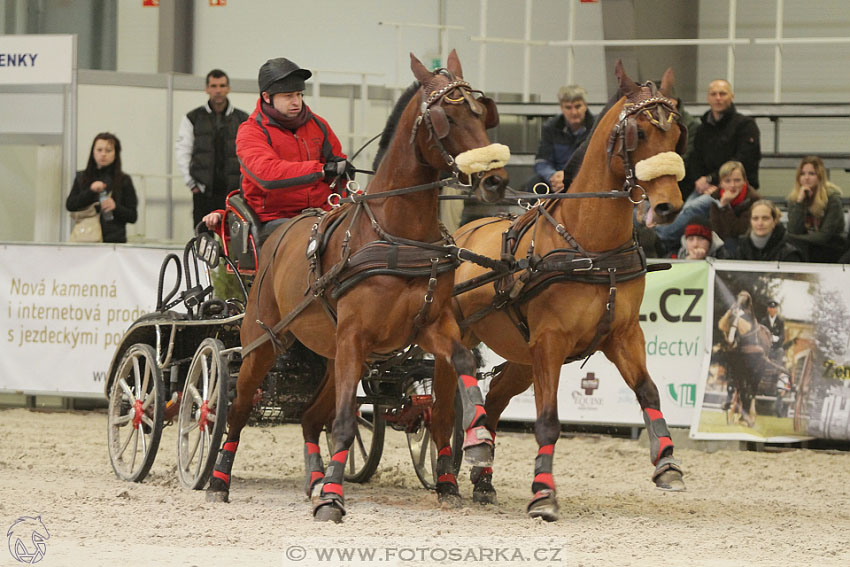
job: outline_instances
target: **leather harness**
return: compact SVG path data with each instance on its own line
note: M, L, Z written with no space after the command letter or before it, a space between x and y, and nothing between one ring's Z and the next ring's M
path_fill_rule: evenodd
M556 201L550 200L544 204L540 201L524 215L511 218L511 224L502 234L501 261L511 266L508 274L491 271L454 287L455 296L486 283L494 282L495 295L490 305L464 318L460 324L463 329L500 309L506 313L527 343L531 339L527 320L520 307L554 283L568 281L597 284L608 284L609 289L605 312L598 322L594 338L584 351L566 359L565 363L587 358L594 353L601 340L610 332L614 317L618 283L644 276L647 272L668 269L670 264L647 265L645 253L638 243L634 231L630 240L611 250L600 252L588 252L575 239L549 212ZM648 95L634 103L625 105L610 136L607 149L609 164L612 157L620 157L624 163L625 179L622 189L612 191L636 204L646 197L644 189L637 183L630 153L637 148L638 138L636 115L645 112L652 124L666 131L679 116L672 108L668 99L656 95L652 89ZM535 254L534 245L536 230L549 224L564 240L568 247L554 249L541 256ZM525 259L516 260L515 256L521 239L531 229L531 243ZM641 191L640 201L631 198L635 188ZM586 198L607 197L611 195L589 193ZM681 134L676 148L681 153L684 149ZM485 223L471 230L476 230L491 223Z

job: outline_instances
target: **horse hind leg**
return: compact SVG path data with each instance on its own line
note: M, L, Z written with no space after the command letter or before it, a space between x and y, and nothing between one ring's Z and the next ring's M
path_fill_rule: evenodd
M646 369L645 356L645 343L639 326L636 322L624 335L609 337L602 350L618 369L630 388L634 391L641 409L650 445L650 459L655 468L652 479L657 488L668 491L685 491L681 464L673 458L674 446L666 421L660 409L660 399L657 388Z
M493 378L485 402L485 409L487 416L485 425L495 440L497 425L501 415L512 398L528 389L532 382L532 374L531 367L510 362L506 362L498 369ZM497 504L497 493L493 483L493 467L473 466L470 473L470 480L473 484L473 501L482 504Z
M262 381L272 366L276 357L273 345L268 342L252 352L242 361L236 387L237 394L228 412L228 432L227 437L218 455L206 495L206 500L212 502L228 502L232 468L241 433L250 415L253 405L254 395Z

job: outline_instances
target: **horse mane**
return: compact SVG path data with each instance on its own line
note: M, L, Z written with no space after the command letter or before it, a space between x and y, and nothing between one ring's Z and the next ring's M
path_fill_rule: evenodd
M396 102L383 130L379 143L378 150L372 164L372 169L376 171L388 148L392 139L401 116L410 101L420 87L420 83L416 81L409 85Z

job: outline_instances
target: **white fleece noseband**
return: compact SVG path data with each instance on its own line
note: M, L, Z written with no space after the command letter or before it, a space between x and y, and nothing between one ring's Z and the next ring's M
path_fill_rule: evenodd
M638 179L642 181L648 181L666 175L675 175L678 182L685 177L685 168L684 163L680 155L675 152L669 151L657 154L649 158L639 161L635 166L635 174Z
M505 166L510 158L510 151L508 146L496 143L493 143L487 146L466 151L459 154L455 157L455 162L459 170L467 175L471 174L501 168Z

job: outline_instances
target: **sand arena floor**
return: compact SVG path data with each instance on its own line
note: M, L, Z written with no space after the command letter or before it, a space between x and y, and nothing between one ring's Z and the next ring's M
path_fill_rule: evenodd
M799 450L780 453L676 450L685 467L686 493L663 493L652 486L648 450L634 441L602 436L563 437L556 446L554 471L559 493L561 520L551 524L525 516L536 448L532 434L504 433L497 437L495 478L500 503L485 508L472 503L467 467L461 469L460 488L465 500L461 509L442 510L435 496L422 488L413 471L404 435L388 429L384 455L376 474L367 485L345 485L348 514L341 525L315 523L303 492L301 428L292 425L246 429L236 458L230 504L206 504L203 493L183 490L176 477L176 427L166 427L157 459L146 481L137 485L116 479L111 468L106 447L106 414L98 412L41 412L0 409L0 518L4 532L21 516L40 516L50 534L41 566L109 566L414 565L473 563L481 565L646 566L845 566L850 564L850 453ZM376 555L352 556L349 561L322 553L363 548ZM0 565L18 565L7 549L0 549Z

